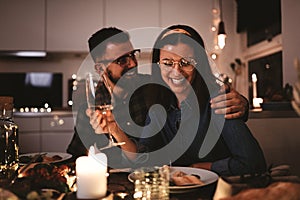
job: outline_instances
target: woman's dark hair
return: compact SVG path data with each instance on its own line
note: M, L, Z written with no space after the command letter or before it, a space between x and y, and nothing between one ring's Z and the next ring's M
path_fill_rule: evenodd
M107 44L110 43L115 43L115 44L128 42L130 39L129 34L126 32L114 27L110 27L106 28L103 28L93 34L88 40L89 50L94 61L96 61L96 58L102 56L104 53L106 49Z
M195 46L195 44L201 45L197 48L202 47L204 51L205 48L203 40L196 30L186 25L174 25L169 27L162 31L156 40L153 51L152 56L152 63L157 63L159 60L160 50L164 45L169 44L178 44L183 35L189 37L189 42L190 44L192 40Z
M198 98L199 105L203 103L205 104L211 96L215 94L216 91L219 90L219 86L215 83L215 78L212 73L206 52L203 40L197 31L189 26L185 25L173 25L162 31L155 42L152 54L153 72L153 76L161 78L159 67L157 64L160 58L160 49L167 45L176 45L179 43L183 43L189 45L194 51L194 58L198 64L195 66L196 70L194 79L191 84ZM163 105L167 106L170 102L167 102L169 96L174 94L168 88L168 91L161 92L158 94L159 102L163 102ZM214 94L210 94L213 92Z

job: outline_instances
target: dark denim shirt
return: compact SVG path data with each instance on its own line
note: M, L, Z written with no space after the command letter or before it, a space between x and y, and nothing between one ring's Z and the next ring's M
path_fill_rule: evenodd
M146 122L152 125L145 128L139 143L140 152L146 151L148 154L148 160L141 165L159 165L172 163L173 165L184 166L188 166L195 163L202 162L212 162L211 170L221 175L235 175L261 173L266 171L266 162L261 148L245 123L242 119L225 120L223 115L216 115L212 113L209 103L200 111L196 103L189 98L182 102L179 109L176 105L175 101L171 102L171 106L166 111L167 117L165 120L163 111L154 108L149 115Z

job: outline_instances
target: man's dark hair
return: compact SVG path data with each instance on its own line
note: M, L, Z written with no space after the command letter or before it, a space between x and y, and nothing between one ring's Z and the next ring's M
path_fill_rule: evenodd
M106 47L108 43L123 43L129 41L129 34L117 28L113 27L109 27L107 28L103 28L98 31L91 36L88 41L89 49L89 50L94 61L96 61L96 58L103 55L105 51Z

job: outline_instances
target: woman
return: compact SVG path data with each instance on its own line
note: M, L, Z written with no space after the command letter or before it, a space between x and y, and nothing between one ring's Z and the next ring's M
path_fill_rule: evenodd
M213 76L204 47L204 43L200 35L191 27L184 25L174 25L164 30L158 37L155 43L152 56L152 63L154 64L155 82L159 83L151 92L151 97L158 97L153 99L153 103L164 106L153 106L149 113L147 120L148 126L145 127L138 145L138 152L148 152L148 160L142 165L159 165L172 163L173 165L197 167L214 171L220 175L235 175L261 173L266 171L266 165L263 153L259 145L242 119L225 119L224 116L216 115L212 110L210 106L210 99L216 96L222 89L218 80Z

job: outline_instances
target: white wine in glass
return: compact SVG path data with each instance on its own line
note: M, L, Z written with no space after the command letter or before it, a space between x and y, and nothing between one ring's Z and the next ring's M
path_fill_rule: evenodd
M113 110L113 97L112 92L110 87L107 87L108 85L104 78L101 75L97 74L88 73L86 79L86 94L88 107L93 110L99 110L105 115L107 111L109 111ZM109 139L109 142L107 146L100 148L100 150L122 145L126 143L120 142L118 143L114 141L112 134L108 131ZM109 131L109 126L108 124L108 129Z

